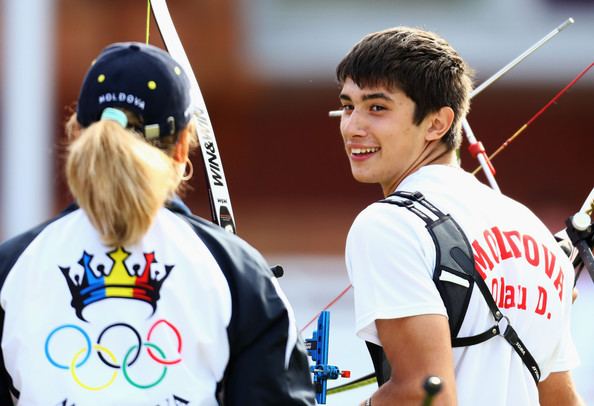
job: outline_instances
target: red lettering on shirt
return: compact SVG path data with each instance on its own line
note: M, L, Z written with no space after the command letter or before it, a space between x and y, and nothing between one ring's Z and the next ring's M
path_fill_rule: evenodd
M527 291L526 287L525 287L518 285L518 290L520 294L521 298L517 306L518 308L519 309L526 310L526 303Z
M503 234L508 242L513 253L515 258L519 258L521 255L521 253L516 243L513 239L512 237L518 238L517 239L517 243L520 243L521 241L520 233L517 231L504 231Z
M563 270L560 267L560 270L554 282L554 286L555 288L558 292L560 300L562 301L563 292L564 274Z
M496 226L491 229L495 237L501 258L502 261L510 258L513 256L512 252L508 250L506 246L501 232L498 227L497 228Z
M513 308L515 307L519 309L526 310L527 296L527 287L520 285L507 285L503 277L491 279L491 290L493 298L498 307L504 309Z
M539 286L538 287L538 301L537 306L535 310L536 313L542 315L545 313L547 304L547 292L543 287Z
M523 235L522 238L524 249L524 255L528 263L536 267L539 263L539 255L538 246L535 240L531 236L527 235ZM532 252L530 251L532 247Z
M510 285L506 285L505 288L505 295L503 307L508 308L515 307L515 291L514 287Z
M490 281L490 286L493 297L498 306L503 309L514 308L526 310L528 301L527 296L537 300L536 305L532 310L537 314L542 315L549 319L552 317L551 310L547 308L549 298L558 296L560 301L563 302L565 272L560 266L554 251L529 234L523 234L516 230L505 231L495 226L482 232L483 240L477 239L472 242L476 269L483 279L487 279L488 271L492 271L497 264L501 264L500 276ZM515 280L505 268L505 260L523 257L528 267L525 272L532 272L533 267L543 272L552 283L544 286L525 286L518 284L507 284L505 279L508 274L511 281ZM522 268L514 267L518 273Z
M499 279L495 278L494 277L491 281L491 290L494 301L496 302L498 307L501 307L501 302L499 301L498 303L498 299L502 297L504 295L500 294L499 287Z
M496 241L492 234L491 234L489 230L484 230L483 235L485 239L493 258L496 263L500 262L498 254L495 249L495 247L497 247Z
M476 271L480 274L483 279L487 278L485 272L487 266L490 271L493 269L493 264L485 251L476 240L472 242L473 252L474 250L475 267Z
M556 258L554 254L548 250L548 248L544 245L543 244L544 255L545 275L546 273L547 277L552 278L552 276L554 269L556 261Z

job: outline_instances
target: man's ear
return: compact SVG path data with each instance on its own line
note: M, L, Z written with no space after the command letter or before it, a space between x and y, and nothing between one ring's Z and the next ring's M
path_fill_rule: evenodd
M189 127L187 127L181 131L178 137L178 140L174 148L172 158L177 162L182 164L186 162L188 158L189 154L189 138L192 134Z
M438 140L442 138L447 132L451 128L454 118L455 114L452 108L446 106L441 108L437 111L428 115L429 122L425 138L428 141Z

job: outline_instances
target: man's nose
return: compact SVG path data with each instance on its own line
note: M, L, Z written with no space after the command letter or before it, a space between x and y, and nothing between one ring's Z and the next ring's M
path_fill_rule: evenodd
M352 137L359 136L364 136L367 132L367 122L362 113L359 110L355 109L348 113L343 113L341 120L341 131L344 136L348 136Z

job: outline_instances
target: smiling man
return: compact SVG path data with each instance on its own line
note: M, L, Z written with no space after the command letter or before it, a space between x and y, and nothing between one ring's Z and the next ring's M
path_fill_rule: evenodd
M570 333L570 312L574 274L573 267L543 223L525 206L489 188L459 167L456 151L461 141L461 123L468 111L472 85L470 68L446 41L430 32L403 26L367 35L347 54L337 67L342 113L340 128L353 176L359 182L380 184L386 199L370 205L355 219L348 236L346 250L347 269L354 288L357 334L367 342L381 388L362 405L420 405L425 395L421 384L429 374L439 376L444 384L434 403L441 405L581 405L569 372L578 362Z

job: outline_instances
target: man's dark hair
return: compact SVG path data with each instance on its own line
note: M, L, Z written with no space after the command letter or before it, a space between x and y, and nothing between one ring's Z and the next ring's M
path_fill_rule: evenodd
M443 39L431 32L409 27L397 27L367 35L353 47L338 65L336 71L337 79L342 86L348 77L360 87L373 87L384 86L390 89L401 89L415 104L414 122L417 126L429 114L447 106L453 109L455 116L451 127L441 140L451 149L457 148L461 141L461 123L469 109L469 100L472 87L472 71L454 49Z

